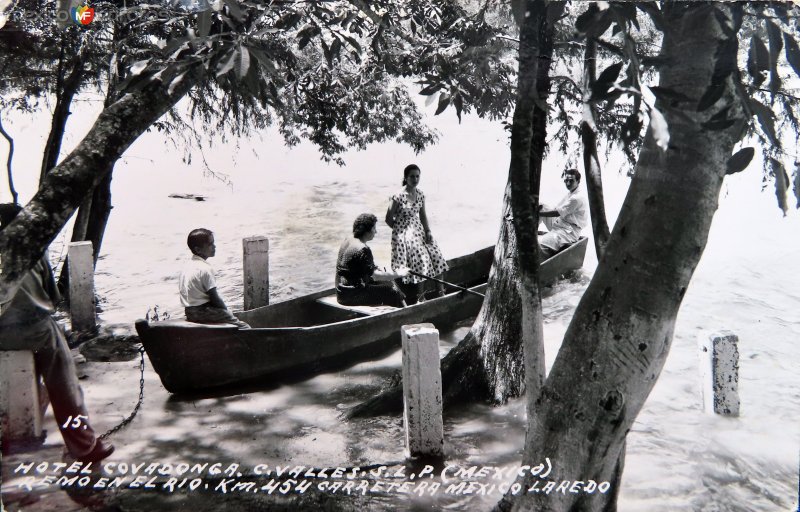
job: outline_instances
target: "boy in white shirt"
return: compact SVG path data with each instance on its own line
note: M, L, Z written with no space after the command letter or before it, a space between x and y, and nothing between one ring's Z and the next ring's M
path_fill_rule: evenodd
M186 264L179 277L179 290L182 303L185 309L186 319L191 322L206 324L232 324L242 328L249 328L249 325L235 317L227 308L224 302L218 293L213 269L206 259L215 255L216 248L213 234L209 229L199 228L190 232L187 239L187 244L193 254L191 260Z

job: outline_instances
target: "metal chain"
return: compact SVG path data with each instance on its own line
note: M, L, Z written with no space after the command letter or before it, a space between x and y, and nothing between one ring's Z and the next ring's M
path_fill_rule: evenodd
M129 424L134 418L138 412L143 402L144 396L144 376L145 362L144 357L145 351L143 347L139 347L140 359L140 388L138 401L131 414L120 423L99 437L101 440L109 437Z

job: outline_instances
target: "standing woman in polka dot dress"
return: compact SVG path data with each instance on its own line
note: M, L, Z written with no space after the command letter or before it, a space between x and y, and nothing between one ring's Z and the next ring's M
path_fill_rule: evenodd
M422 191L417 188L421 173L418 165L412 164L404 168L403 189L391 197L392 201L386 215L386 222L392 229L392 248L391 265L393 269L407 268L414 272L432 277L438 277L449 268L439 248L432 236L425 209L425 197ZM413 302L415 295L419 301L424 300L424 278L410 275L402 279L409 289L408 298ZM444 294L444 287L439 283L438 288L440 296Z

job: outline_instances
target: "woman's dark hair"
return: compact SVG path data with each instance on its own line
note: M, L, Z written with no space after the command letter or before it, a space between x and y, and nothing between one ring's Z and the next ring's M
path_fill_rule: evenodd
M365 234L371 230L377 223L377 218L375 215L368 213L363 213L358 216L355 220L353 224L353 234L355 238L361 238Z
M196 254L195 249L209 243L211 239L213 233L209 230L204 228L199 228L191 231L187 238L187 244L193 254Z
M415 164L409 164L409 165L405 167L403 172L404 176L402 182L403 186L407 185L407 179L408 175L411 171L416 170L421 172L420 168Z
M22 209L21 205L14 203L4 203L0 205L0 230L1 230L11 223L17 215Z

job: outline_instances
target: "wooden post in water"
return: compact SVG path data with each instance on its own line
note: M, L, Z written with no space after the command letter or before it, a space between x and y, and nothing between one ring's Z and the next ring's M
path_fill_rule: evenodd
M698 337L700 365L702 377L702 388L704 408L705 412L731 416L738 416L740 403L738 393L738 336L730 331L722 331L709 334L705 333Z
M91 241L71 242L68 247L69 273L69 296L72 331L91 331L96 329L96 315L94 281L93 245Z
M404 420L406 435L406 448L410 456L430 456L439 457L443 456L442 386L439 353L439 333L430 322L425 324L407 325L402 327L402 370L404 405Z
M42 436L42 410L39 402L38 389L38 381L34 366L33 352L21 350L0 351L0 412L3 438L5 442L12 441L27 441Z
M244 304L242 308L246 311L267 305L269 301L269 242L267 237L260 236L243 239L243 263L244 285Z

